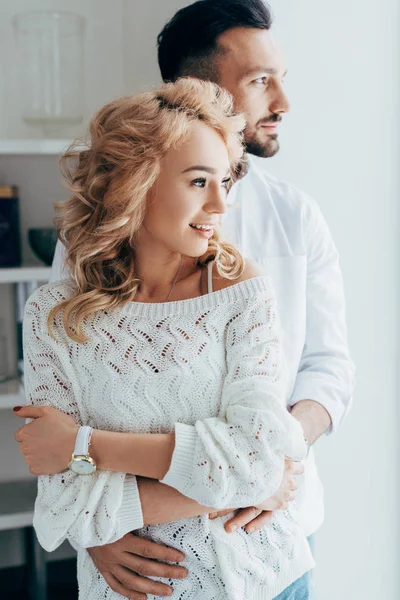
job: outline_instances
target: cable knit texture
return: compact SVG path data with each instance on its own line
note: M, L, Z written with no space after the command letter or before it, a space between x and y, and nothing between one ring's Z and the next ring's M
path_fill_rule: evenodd
M73 416L76 422L104 430L143 433L167 433L175 430L176 442L170 467L162 482L204 505L219 509L252 506L271 496L278 489L282 476L285 455L301 460L306 450L300 424L286 411L286 396L280 330L272 287L268 277L257 277L197 298L167 303L131 303L123 308L99 312L83 324L88 342L77 344L65 335L60 314L56 320L56 340L47 332L47 319L50 309L71 294L72 284L65 282L46 285L36 291L27 303L24 323L25 383L28 402L37 405L51 405ZM188 579L168 581L174 588L174 598L185 600L270 600L314 565L305 536L297 522L295 508L276 513L271 524L255 534L248 534L243 530L228 535L222 526L233 514L214 520L202 516L144 527L136 481L133 475L103 471L84 477L68 472L39 479L34 524L40 543L51 552L67 538L78 550L78 577L81 600L116 600L123 597L110 589L93 564L85 548L115 541L130 531L159 543L175 547L184 552Z

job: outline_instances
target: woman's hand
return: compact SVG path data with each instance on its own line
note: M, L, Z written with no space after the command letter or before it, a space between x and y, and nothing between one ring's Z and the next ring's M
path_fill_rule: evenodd
M79 427L75 422L72 417L52 407L46 406L41 407L28 405L30 406L18 407L14 409L16 415L22 418L33 418L34 421L18 429L13 437L20 443L20 450L24 455L24 460L28 465L31 473L37 475L47 475L59 473L67 469L72 456Z
M289 502L295 499L295 491L298 485L293 475L301 475L304 471L304 467L302 463L292 461L288 458L285 462L285 467L284 474L281 485L275 494L256 507L254 506L240 509L234 517L226 522L224 526L225 530L229 533L233 532L242 527L249 533L256 532L268 524L271 520L275 510L286 510ZM209 514L209 518L212 519L223 516L231 512L235 509L228 509Z
M256 507L260 510L274 511L277 510L286 510L288 507L288 503L295 499L295 492L298 486L294 476L304 474L304 465L300 462L295 462L289 459L285 459L285 466L283 478L279 488L275 494L261 503Z

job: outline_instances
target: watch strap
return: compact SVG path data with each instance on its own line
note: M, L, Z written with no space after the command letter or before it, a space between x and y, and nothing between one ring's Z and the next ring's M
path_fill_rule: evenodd
M89 448L90 440L93 428L89 426L81 426L78 431L76 439L75 446L73 454L76 455L85 456L89 454Z

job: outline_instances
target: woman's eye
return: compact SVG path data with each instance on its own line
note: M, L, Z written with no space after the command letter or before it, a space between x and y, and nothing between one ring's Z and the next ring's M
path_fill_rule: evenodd
M232 181L230 177L222 181L222 185L227 189L228 189L231 183L231 181Z
M192 185L195 185L193 186L204 188L206 183L206 179L204 178L199 178L192 181Z

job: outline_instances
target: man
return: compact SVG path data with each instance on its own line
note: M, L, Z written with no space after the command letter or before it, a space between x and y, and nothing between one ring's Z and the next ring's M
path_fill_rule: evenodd
M237 244L244 255L260 262L273 280L285 337L285 348L289 381L288 408L301 423L310 446L324 433L334 431L350 407L354 372L347 348L343 289L337 253L326 224L316 203L288 184L270 177L252 157L272 157L279 149L278 134L280 121L290 107L283 86L285 67L282 56L270 33L271 15L263 0L200 0L178 12L158 36L159 64L164 81L174 80L182 76L191 76L214 81L232 93L236 110L244 113L247 120L245 138L249 160L248 171L230 192L229 201L232 205L224 221L224 237ZM186 576L183 567L164 563L182 561L180 553L129 534L114 544L90 549L89 553L112 590L132 599L146 598L145 594L170 595L171 587L147 577L179 578ZM297 497L305 532L309 537L317 530L323 519L322 491L311 450L305 465L305 475ZM139 486L145 524L147 515L160 515L160 521L184 518L185 497L171 497L167 488L157 481L141 480ZM268 523L270 515L250 507L238 512L225 526L227 530L232 526L258 529ZM305 600L312 597L310 576L306 575L279 596L279 600ZM60 278L61 256L58 248L52 279Z

